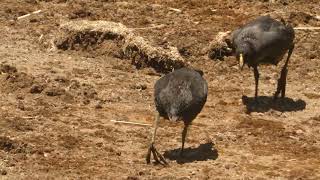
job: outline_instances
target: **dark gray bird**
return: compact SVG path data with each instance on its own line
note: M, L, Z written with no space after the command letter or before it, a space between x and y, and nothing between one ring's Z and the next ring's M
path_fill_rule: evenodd
M294 42L293 42L295 35L294 30L291 26L273 19L269 16L261 16L243 26L236 30L232 34L232 41L233 47L241 69L243 68L244 64L246 64L250 67L253 67L255 80L255 99L258 95L258 86L259 78L258 65L263 64L270 64L277 65L282 59L284 55L288 52L288 55L284 66L282 69L280 77L278 80L278 84L277 89L274 95L274 99L276 99L281 91L281 98L285 97L286 83L286 78L288 71L288 64L289 60L294 48Z
M167 163L160 153L156 150L154 146L156 133L160 116L170 120L171 121L175 121L182 120L184 123L184 128L182 132L182 147L180 153L182 156L186 136L188 127L202 109L205 103L207 98L208 88L206 80L202 77L203 73L199 71L197 71L187 68L181 68L170 73L160 78L156 83L154 87L154 91L155 103L157 111L154 124L154 129L150 146L147 155L146 159L147 163L150 163L150 157L152 153L156 162L161 163L167 164Z

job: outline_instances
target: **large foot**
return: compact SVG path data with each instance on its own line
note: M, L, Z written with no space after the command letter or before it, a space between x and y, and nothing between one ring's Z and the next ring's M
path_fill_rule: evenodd
M154 144L151 144L148 150L146 160L147 164L150 164L151 154L152 153L154 158L156 162L156 163L164 165L168 165L168 164L162 155L158 152L154 146Z

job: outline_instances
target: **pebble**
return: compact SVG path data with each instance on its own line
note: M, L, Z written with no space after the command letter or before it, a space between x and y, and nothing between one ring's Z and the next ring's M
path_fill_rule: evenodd
M30 92L30 93L34 94L38 94L42 92L44 88L43 87L43 86L35 84L31 87Z
M100 101L96 103L95 108L98 109L102 109L103 108L102 104L104 104Z
M7 175L7 171L3 169L0 169L0 174L3 175Z

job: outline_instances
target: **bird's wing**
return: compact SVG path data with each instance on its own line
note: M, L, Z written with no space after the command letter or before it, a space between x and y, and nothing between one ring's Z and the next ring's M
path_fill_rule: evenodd
M234 44L235 39L237 38L242 29L238 29L234 30L231 34L232 43Z
M255 50L259 51L259 50L271 47L277 46L282 48L283 44L287 42L288 39L285 34L284 34L280 32L273 31L269 32L263 32L260 34L259 35L256 47L257 49Z
M238 45L243 43L244 42L248 42L253 43L261 36L262 32L261 28L257 25L253 25L255 26L250 26L244 27L235 31L233 35L234 35L233 40L234 45Z
M154 86L154 95L157 96L158 96L163 89L168 85L170 76L172 75L168 74L162 77L158 80L157 81Z

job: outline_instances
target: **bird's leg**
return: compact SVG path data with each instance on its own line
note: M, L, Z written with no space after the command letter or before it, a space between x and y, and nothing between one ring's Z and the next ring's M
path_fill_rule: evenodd
M281 76L284 78L281 78L281 82L282 80L281 85L281 98L284 98L285 97L286 83L286 79L288 71L287 67L286 67L282 69L281 74Z
M182 132L182 146L180 152L180 156L184 155L183 154L184 146L186 137L189 124L185 124L184 127L183 131Z
M284 75L283 82L282 87L283 85L281 92L281 98L284 98L285 96L286 86L286 82L288 71L288 63L291 56L293 52L294 46L294 45L293 43L290 49L289 48L287 59L283 69L284 73L283 71Z
M275 101L278 97L278 96L280 93L282 89L283 84L282 86L282 80L280 80L284 77L283 76L284 69L282 69L280 77L278 80L277 87L277 89L274 95L274 99Z
M258 94L258 90L259 78L259 74L257 66L254 66L254 71L255 85L255 100L257 101Z
M294 43L290 48L288 52L288 54L284 67L282 68L280 78L279 77L278 82L277 91L275 92L274 99L277 99L278 96L281 91L281 98L284 98L285 97L286 85L286 81L288 70L288 63L291 56L294 48Z
M162 155L158 152L154 146L156 133L158 126L160 118L160 117L159 113L156 113L154 124L154 129L152 133L152 137L150 145L147 153L146 160L147 164L151 163L150 162L151 153L152 153L156 162L161 164L162 163L167 164L167 163Z

